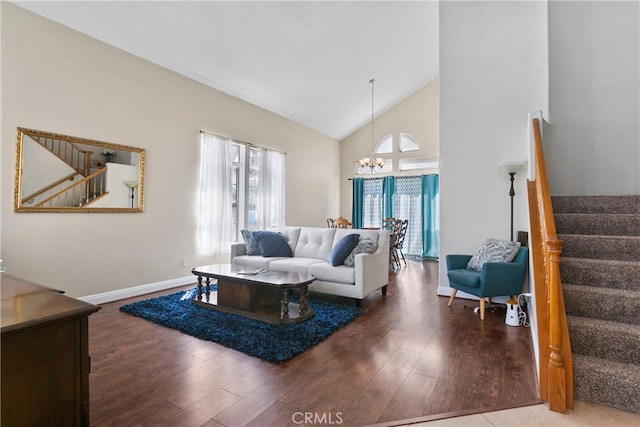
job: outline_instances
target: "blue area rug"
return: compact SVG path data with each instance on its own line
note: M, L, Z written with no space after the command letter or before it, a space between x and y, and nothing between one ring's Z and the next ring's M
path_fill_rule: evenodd
M198 306L191 302L197 293L195 288L187 291L183 291L122 306L119 310L204 340L212 341L270 362L280 363L307 350L359 316L361 312L359 307L338 304L312 299L308 300L310 306L316 314L310 319L298 324L274 325L229 313L222 312Z

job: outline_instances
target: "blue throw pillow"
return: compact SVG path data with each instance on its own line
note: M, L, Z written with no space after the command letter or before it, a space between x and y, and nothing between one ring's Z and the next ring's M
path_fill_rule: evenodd
M357 245L359 240L359 234L350 234L343 237L331 250L328 256L327 261L333 266L337 266L343 264L346 258Z
M260 255L260 251L256 242L253 236L253 232L249 230L243 229L241 232L244 242L245 242L246 252L247 255Z
M253 236L259 249L260 253L263 257L292 257L293 255L291 248L282 234L270 231L254 231Z

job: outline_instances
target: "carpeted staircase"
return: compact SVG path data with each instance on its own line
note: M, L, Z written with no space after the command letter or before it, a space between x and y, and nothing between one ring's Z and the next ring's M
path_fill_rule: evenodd
M575 398L640 413L640 195L627 196L554 196L552 200L558 236L564 243L560 266L573 355Z

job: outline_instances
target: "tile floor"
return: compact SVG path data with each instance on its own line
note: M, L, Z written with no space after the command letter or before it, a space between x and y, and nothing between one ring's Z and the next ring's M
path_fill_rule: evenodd
M619 426L640 427L640 414L633 413L607 407L584 401L575 401L574 410L563 414L551 411L543 404L479 414L419 423L407 425L413 427L457 426L455 427L470 426L486 427L537 426L551 427L558 426L607 427Z

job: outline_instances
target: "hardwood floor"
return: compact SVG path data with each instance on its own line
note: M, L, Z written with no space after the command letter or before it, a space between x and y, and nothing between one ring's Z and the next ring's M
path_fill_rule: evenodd
M479 412L538 403L529 328L506 326L503 315L488 312L483 322L467 306L478 305L471 301L458 298L450 309L446 298L437 296L438 262L426 261L422 263L409 262L400 272L391 275L387 296L376 291L362 303L362 316L309 350L279 365L268 363L214 343L203 341L120 312L120 305L162 293L105 304L102 310L90 317L90 353L93 361L90 379L90 412L92 426L260 426L332 425L359 426L380 423L396 425L442 413Z

